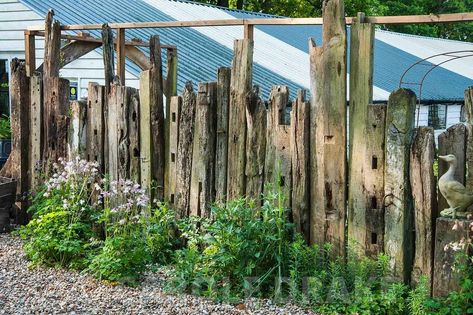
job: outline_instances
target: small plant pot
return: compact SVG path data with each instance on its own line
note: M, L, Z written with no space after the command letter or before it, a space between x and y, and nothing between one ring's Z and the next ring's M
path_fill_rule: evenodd
M17 184L16 180L9 178L4 177L0 177L0 233L10 232L10 224L11 218L12 208L16 199L16 188Z

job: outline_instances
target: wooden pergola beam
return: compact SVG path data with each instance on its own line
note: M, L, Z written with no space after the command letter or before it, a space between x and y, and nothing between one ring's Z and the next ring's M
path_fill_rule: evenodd
M257 18L253 19L236 19L204 20L182 21L146 22L109 23L109 27L115 29L161 28L180 27L199 27L218 26L273 25L319 25L323 24L323 18L270 18L262 19ZM467 12L463 13L440 14L420 15L392 16L373 16L364 18L366 23L379 24L411 24L434 23L441 23L464 22L473 21L473 12ZM102 28L102 24L84 24L80 25L61 25L61 30L97 30ZM44 31L44 26L42 25L27 27L31 31ZM346 17L346 24L352 24L354 17Z

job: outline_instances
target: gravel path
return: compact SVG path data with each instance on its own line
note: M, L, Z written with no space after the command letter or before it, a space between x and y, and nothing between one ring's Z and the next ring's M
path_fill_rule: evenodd
M120 285L112 286L96 280L87 275L78 272L59 269L46 269L42 268L30 269L23 253L21 240L6 234L0 234L0 314L200 314L312 314L292 305L287 305L283 307L274 306L269 300L252 300L240 305L219 304L207 299L188 295L181 295L177 296L164 293L161 280L158 274L148 274L140 287L132 288Z

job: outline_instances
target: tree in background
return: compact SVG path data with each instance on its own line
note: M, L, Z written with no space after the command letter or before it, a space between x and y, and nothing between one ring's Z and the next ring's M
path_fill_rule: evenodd
M437 14L467 12L473 11L473 0L359 0L345 0L345 8L347 16L356 16L357 12L365 12L367 16L386 15L411 15L428 14L432 13ZM322 14L322 6L323 0L197 0L197 1L234 9L239 9L276 15L290 17L320 17ZM473 23L448 23L444 24L423 24L401 25L380 25L382 29L412 34L473 42Z

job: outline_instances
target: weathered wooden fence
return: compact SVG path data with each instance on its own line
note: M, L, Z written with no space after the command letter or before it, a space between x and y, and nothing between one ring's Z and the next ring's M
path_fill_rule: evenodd
M72 158L76 156L99 163L101 171L114 179L132 179L139 182L155 199L166 201L181 218L189 215L210 216L211 204L243 196L255 198L256 206L270 183L281 187L296 230L310 243L332 243L334 256L345 256L348 242L359 255L375 256L383 252L389 255L391 275L394 279L416 283L423 274L432 279L434 294L442 295L458 285L453 272L443 267L452 262L452 255L444 251L445 244L461 236L471 237L468 227L471 221L462 221L461 228L451 231L456 220L438 218L438 209L443 209L444 201L440 196L437 207L436 180L432 166L435 159L434 133L430 127L414 128L415 95L411 90L400 89L392 93L386 105L372 105L374 27L360 13L352 25L351 34L349 123L346 119L346 39L344 11L338 0L330 0L324 8L323 45L319 47L310 39L311 97L308 101L306 91L298 91L296 100L290 101L288 87L273 85L268 101L261 99L258 86L252 86L253 39L235 40L232 68L218 68L216 82L187 83L180 95L176 95L176 55L168 54L168 74L163 78L160 41L158 36L151 37L149 68L141 73L139 90L123 86L123 78L114 75L113 39L110 30L104 27L103 38L106 85L89 83L87 101L68 102L67 95L69 81L59 78L61 54L59 26L49 14L46 23L45 62L41 71L27 75L23 62L13 60L11 68L13 141L13 153L2 173L19 179L18 193L22 196L37 189L40 184L38 170L48 173L59 157ZM471 87L466 93L467 123L452 127L439 137L439 153L456 154L459 161L456 178L472 188L473 176L466 176L466 165L473 170L473 93ZM25 223L26 198L19 199L18 222ZM439 161L439 176L446 172L446 166ZM290 105L290 115L285 114Z

